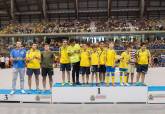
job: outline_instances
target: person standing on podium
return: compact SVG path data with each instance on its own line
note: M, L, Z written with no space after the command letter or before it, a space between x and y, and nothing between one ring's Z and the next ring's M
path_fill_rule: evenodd
M117 55L115 50L114 49L114 42L110 42L108 45L108 48L106 50L106 71L105 82L108 87L110 84L110 75L112 79L112 86L115 86L115 63L117 59Z
M106 50L105 45L103 41L101 41L99 47L100 51L99 49L99 77L101 84L104 84L105 80L106 66L105 67L106 59Z
M143 82L145 81L145 76L147 73L149 65L150 67L151 61L151 56L150 52L147 48L145 43L143 43L142 42L141 47L137 52L136 54L137 62L137 67L136 71L137 69L137 74L136 85L147 85ZM139 80L141 77L141 82L139 82Z
M27 51L26 56L27 68L27 72L26 72L28 76L28 84L30 91L32 88L31 89L32 81L32 77L33 73L35 75L36 89L37 90L39 90L39 80L40 70L41 64L40 66L41 60L41 54L40 50L37 49L37 45L38 44L34 43L33 42L32 47L31 49Z
M16 44L16 48L11 51L10 55L10 59L13 64L13 74L12 85L12 89L13 89L10 93L10 94L14 94L16 89L16 83L18 75L19 75L20 79L20 83L21 93L25 94L24 88L24 84L25 68L26 65L25 64L26 50L22 48L22 46L21 42L18 41Z
M54 73L53 66L55 58L54 54L50 49L50 48L49 44L45 43L44 48L44 50L45 51L41 52L41 73L43 78L42 82L43 80L43 88L45 92L46 90L46 78L48 75L49 79L49 86L50 86L49 90L51 90L53 82L53 78L52 77Z
M65 38L65 40L63 40L62 45L60 48L59 52L60 60L60 71L62 71L62 86L66 85L65 78L65 71L67 73L68 83L69 85L73 85L72 84L70 81L70 72L71 68L69 55L68 50L68 42Z
M127 47L126 45L126 50L125 51L121 53L119 66L120 76L120 86L129 86L128 81L128 65L130 61L131 57L130 54L131 48L129 44ZM123 78L124 76L124 80L123 82Z
M91 64L89 63L91 62L90 59L91 61L90 54L90 50L87 44L88 43L84 43L81 50L80 55L80 71L82 75L82 80L83 84L89 84L89 82L90 68Z
M77 44L75 40L70 40L70 46L68 48L69 55L71 64L72 64L72 79L73 85L79 85L80 84L79 80L79 76L80 64L80 45L78 43Z
M90 53L91 63L91 70L92 74L91 78L92 86L94 82L94 76L96 80L96 86L99 86L99 78L98 80L99 76L98 73L99 69L98 71L99 67L99 52L97 44L93 44L92 49Z

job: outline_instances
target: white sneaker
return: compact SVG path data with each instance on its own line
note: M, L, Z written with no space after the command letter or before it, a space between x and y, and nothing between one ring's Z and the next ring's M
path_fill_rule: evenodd
M67 83L64 82L60 85L63 86Z
M15 92L15 90L12 90L10 93L10 95L13 95Z
M22 89L21 92L23 94L27 93L25 91L25 90Z
M122 83L120 83L120 86L124 86L124 84Z
M123 84L126 86L129 86L129 84L127 83Z
M67 83L71 86L74 85L70 82Z

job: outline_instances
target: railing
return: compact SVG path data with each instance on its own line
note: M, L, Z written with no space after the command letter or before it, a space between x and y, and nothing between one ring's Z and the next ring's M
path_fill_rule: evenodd
M31 36L64 36L79 35L106 35L121 34L152 34L157 33L162 34L160 33L165 33L164 29L163 31L118 31L104 32L77 32L63 33L37 33L23 34L18 33L20 34L0 34L0 37L16 37Z

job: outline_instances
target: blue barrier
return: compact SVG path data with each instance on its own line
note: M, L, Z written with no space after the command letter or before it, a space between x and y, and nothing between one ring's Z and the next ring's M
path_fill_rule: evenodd
M40 90L25 90L26 93L24 94L38 95L51 95L51 91L49 90L44 91ZM9 89L0 89L0 94L10 94L11 90ZM22 90L16 90L15 94L22 94L21 91Z
M148 91L165 91L165 86L149 86L148 89Z
M91 83L87 84L76 85L72 86L74 85L70 85L67 83L63 86L62 85L61 83L55 83L53 87L103 87L107 87L106 84L99 84L99 86L96 86L96 83L92 83L94 84ZM134 84L130 84L130 86L123 86L125 87L138 86ZM115 83L115 87L118 86L120 86L120 83ZM113 84L110 84L110 88L112 85ZM121 87L123 87L122 85Z

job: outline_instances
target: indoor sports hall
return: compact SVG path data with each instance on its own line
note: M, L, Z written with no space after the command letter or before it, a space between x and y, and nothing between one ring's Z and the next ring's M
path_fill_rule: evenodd
M165 0L0 0L0 114L90 114L165 114L165 22Z

